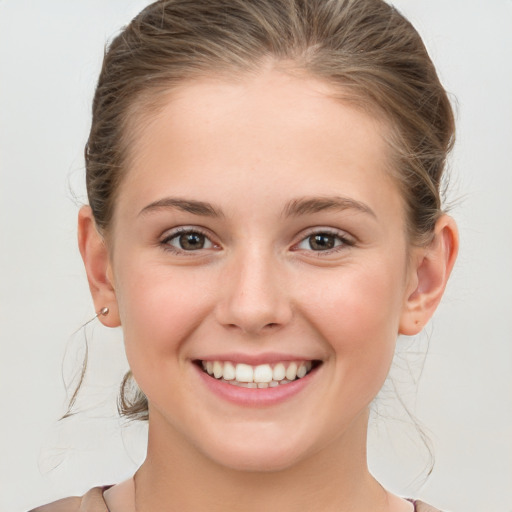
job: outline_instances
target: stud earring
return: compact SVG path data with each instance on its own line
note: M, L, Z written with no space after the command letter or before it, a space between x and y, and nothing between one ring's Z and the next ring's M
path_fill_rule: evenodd
M75 333L89 324L95 320L100 316L105 316L109 314L109 308L107 307L103 307L89 320L82 325Z

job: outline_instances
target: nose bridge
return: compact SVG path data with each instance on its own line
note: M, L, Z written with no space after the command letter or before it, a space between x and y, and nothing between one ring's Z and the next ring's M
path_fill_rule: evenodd
M252 243L233 254L225 268L224 281L221 285L224 289L223 296L219 304L219 321L226 326L237 327L241 330L248 333L256 333L266 328L282 326L288 322L291 317L291 309L283 281L283 275L280 261L269 249L257 243Z

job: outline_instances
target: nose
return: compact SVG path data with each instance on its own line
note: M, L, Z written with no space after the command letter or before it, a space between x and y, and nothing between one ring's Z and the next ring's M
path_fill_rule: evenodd
M292 315L291 301L288 296L288 291L282 269L274 257L253 248L234 258L225 268L220 285L222 287L221 296L216 309L218 322L227 327L233 329L237 329L246 334L261 334L268 331L274 331L290 322Z

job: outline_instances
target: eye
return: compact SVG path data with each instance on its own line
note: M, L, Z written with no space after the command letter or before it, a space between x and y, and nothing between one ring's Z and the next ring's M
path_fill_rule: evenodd
M326 231L324 232L318 232L310 234L310 235L297 244L296 248L300 250L310 250L320 252L326 252L344 246L350 246L354 245L353 242L346 237L338 233L333 233Z
M168 236L161 242L166 246L174 249L178 251L187 251L185 252L195 251L203 249L210 249L214 247L214 245L210 239L204 234L199 231L191 230L181 230L178 232Z

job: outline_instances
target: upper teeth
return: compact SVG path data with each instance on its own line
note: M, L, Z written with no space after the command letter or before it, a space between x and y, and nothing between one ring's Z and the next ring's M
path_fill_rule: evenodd
M222 379L228 381L236 381L240 383L247 383L266 384L270 385L284 381L288 382L305 376L312 369L312 361L302 362L280 362L274 365L264 364L253 366L243 363L235 364L228 361L224 362L220 361L202 361L203 369L209 374L213 376L217 379Z

